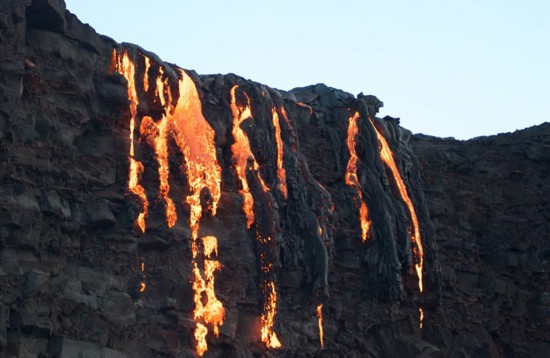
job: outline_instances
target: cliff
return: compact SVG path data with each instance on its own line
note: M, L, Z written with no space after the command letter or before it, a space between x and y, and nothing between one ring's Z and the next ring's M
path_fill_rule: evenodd
M0 349L5 356L101 357L204 356L244 357L251 356L538 356L549 349L548 226L548 175L550 128L547 124L520 132L464 142L412 135L396 119L375 117L382 104L375 96L353 95L320 84L282 92L234 75L200 75L168 63L136 45L119 44L80 22L60 0L7 1L0 6L0 121L2 193L0 244Z

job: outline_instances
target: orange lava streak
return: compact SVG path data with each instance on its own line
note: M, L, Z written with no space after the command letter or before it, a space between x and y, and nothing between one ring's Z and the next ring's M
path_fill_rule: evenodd
M207 236L202 238L204 260L203 275L197 263L197 258L199 251L197 240L193 245L193 271L195 278L193 283L195 307L194 314L194 320L202 319L204 323L212 325L214 333L218 338L219 334L219 328L223 323L225 316L225 310L222 304L215 295L214 281L214 273L221 269L221 264L214 257L218 251L218 246L216 237L212 236ZM197 331L202 331L199 327L199 323L197 323ZM206 300L203 299L205 296Z
M147 142L155 151L157 161L159 166L158 170L160 182L159 189L159 197L163 199L166 205L165 209L166 217L166 221L169 228L173 227L177 220L177 216L175 204L169 196L170 186L169 182L168 139L168 120L164 116L158 124L153 121L152 118L146 116L141 120L140 133L142 137L146 138Z
M201 102L197 90L193 81L183 70L179 70L181 77L179 81L179 97L173 115L168 116L172 123L173 134L176 143L184 155L186 162L187 176L192 193L185 199L190 206L190 226L195 240L197 237L199 220L202 218L201 191L205 188L209 189L212 200L211 215L216 215L217 207L221 194L221 169L218 163L214 138L215 134L203 115Z
M250 228L255 219L254 210L254 200L251 193L246 175L248 169L249 161L251 159L252 169L258 170L259 166L252 152L249 140L245 132L242 130L241 125L244 120L252 117L250 106L250 98L244 93L248 103L243 107L236 104L236 90L239 86L235 84L230 91L231 99L231 106L233 118L233 125L232 132L235 142L232 144L231 149L236 162L236 171L242 187L239 192L243 197L243 210L247 219L247 228ZM265 192L270 191L259 174L258 178Z
M197 323L197 325L196 329L194 333L194 336L197 342L197 346L196 348L197 352L201 357L208 350L208 346L206 340L206 336L208 332L208 330L205 326L200 323Z
M423 248L421 240L418 219L413 205L408 193L405 185L397 168L393 154L385 138L379 132L374 125L373 119L369 117L378 138L380 145L380 154L383 161L390 170L398 189L402 199L408 208L412 223L410 234L411 240L413 244L413 254L415 258L415 268L418 278L419 291L423 292L423 281L422 277L423 263Z
M303 107L308 108L308 109L311 115L313 112L313 110L311 106L306 104L302 102L296 102L298 105Z
M419 321L419 328L421 329L423 328L423 324L424 314L423 310L420 306L419 309L419 316L420 314Z
M149 58L146 56L144 56L145 65L143 85L144 85L144 91L147 92L149 87L149 77L148 72L150 68L151 63Z
M144 292L146 290L147 286L145 280L146 280L145 269L145 265L143 261L142 261L141 265L142 277L143 281L140 284L140 292Z
M317 307L318 326L319 330L319 335L321 347L324 348L324 339L323 320L323 315L322 310L323 304L319 304Z
M283 142L281 136L280 120L278 115L274 108L272 108L272 120L275 130L275 136L277 147L277 173L279 180L280 190L283 195L284 199L287 199L287 195L286 172L284 165L283 157L284 151Z
M345 183L355 188L359 198L359 214L361 226L362 238L362 242L366 242L368 237L371 224L372 224L368 217L368 209L365 202L363 200L362 192L357 173L357 167L358 157L356 151L356 139L359 129L358 125L359 113L357 112L352 116L350 116L349 120L347 140L347 146L350 154L350 158L347 165L345 177Z
M135 122L137 114L138 99L135 81L135 65L129 57L126 50L122 55L122 57L116 54L116 50L114 50L113 57L116 61L115 69L125 77L128 83L128 91L129 107L131 115L130 122L130 129L129 138L130 142L129 159L130 163L129 168L129 172L128 187L131 192L139 197L143 207L142 211L138 216L136 223L143 233L146 229L145 220L148 214L148 202L144 188L139 184L139 180L144 170L143 164L134 158L135 151L134 148L134 140Z
M274 322L274 318L276 314L277 295L274 282L270 281L265 286L264 291L265 289L264 296L265 296L263 313L261 317L261 337L262 341L266 344L267 348L273 348L275 349L283 347L279 340L276 333L273 330Z
M202 319L205 324L213 325L214 334L219 335L219 328L223 323L225 312L222 304L216 297L214 287L214 272L220 269L221 265L218 261L211 258L212 253L217 250L217 241L215 237L203 237L204 256L203 267L199 269L199 242L198 235L200 222L203 212L201 193L206 187L209 191L212 199L211 213L215 216L221 193L221 169L218 163L214 139L215 133L202 114L202 106L196 86L190 77L180 68L180 78L178 83L179 95L176 106L168 116L175 142L182 152L186 161L186 171L191 193L187 196L186 201L190 207L190 217L189 225L192 231L193 281L194 300L195 304L194 315L195 321ZM205 337L208 332L208 328L200 322L196 322L195 337L197 341L197 354L202 355L207 349ZM157 86L163 83L157 79Z

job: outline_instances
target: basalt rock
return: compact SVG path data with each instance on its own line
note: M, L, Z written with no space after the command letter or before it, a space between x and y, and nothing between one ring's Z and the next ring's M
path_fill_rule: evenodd
M7 0L0 3L0 151L1 155L0 304L0 349L5 356L104 357L197 356L197 326L208 327L206 356L309 356L332 357L389 356L538 356L549 350L548 226L549 210L548 174L550 131L547 125L508 135L477 139L465 142L412 135L396 119L375 117L383 103L373 96L357 96L320 84L282 92L231 74L202 76L164 62L153 54L132 44L119 44L84 25L57 0ZM158 146L163 119L169 122L177 113L181 93L186 107L199 106L192 120L212 128L211 138L195 128L168 131L165 164ZM217 338L210 319L196 313L197 277L212 285L225 313ZM195 189L190 168L195 162L196 146L213 148L221 179ZM236 150L235 119L250 110L238 125L250 150L240 177ZM369 236L362 242L361 202L368 208ZM282 346L269 348L261 330L268 326ZM247 223L245 181L253 204L254 219ZM173 200L177 219L173 226L167 222L168 197ZM395 173L380 152L385 144L391 149ZM415 216L422 247L413 239ZM351 120L356 113L357 132L350 137ZM199 304L216 302L203 291ZM319 309L322 315L323 347L320 340ZM200 213L196 228L191 223L196 209ZM143 228L136 221L148 209ZM351 167L352 149L358 158L351 174ZM133 169L138 183L128 183ZM159 174L166 163L166 182ZM123 73L130 62L134 74ZM189 197L196 194L198 202L191 205ZM209 250L213 237L218 250ZM345 178L357 177L353 186ZM206 147L197 141L212 140ZM267 324L270 310L276 315ZM419 286L418 265L423 275ZM206 273L212 268L214 282ZM196 90L198 102L191 100Z

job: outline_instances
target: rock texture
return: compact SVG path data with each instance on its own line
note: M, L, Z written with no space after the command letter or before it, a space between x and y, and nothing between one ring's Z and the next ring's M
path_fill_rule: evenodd
M309 356L332 357L395 356L539 356L550 349L549 339L548 235L549 204L548 175L550 131L548 124L514 134L463 142L412 135L393 118L374 118L382 103L373 96L352 95L320 84L284 92L232 75L200 76L187 70L199 92L203 115L215 133L216 156L222 171L221 195L216 216L205 211L199 235L216 235L219 245L217 257L223 268L216 273L216 293L227 313L218 338L209 334L207 356ZM171 229L165 222L165 202L159 199L158 161L153 150L135 129L135 158L145 166L140 182L150 203L145 234L134 223L144 204L128 191L130 110L127 79L114 69L113 53L127 53L136 64L136 79L160 74L171 91L177 91L178 69L137 46L118 43L97 33L66 10L62 0L5 0L0 3L0 144L1 169L0 288L0 351L7 357L173 357L196 356L194 330L190 210L184 199L190 194L185 154L170 143L170 196L174 199L179 219ZM259 168L246 171L257 220L247 229L240 183L235 168L231 88L238 85L236 102L250 105L252 116L241 123ZM414 266L417 262L409 236L411 217L381 156L376 131L388 140L418 217L424 250L424 290L420 294ZM359 112L357 143L359 185L372 222L369 241L361 243L357 192L344 181L350 154L347 145L349 118L355 111ZM266 277L274 282L278 297L274 328L283 346L269 350L260 338L260 321L265 299L261 283ZM159 86L152 80L138 89L137 126L146 115L157 121L167 112L160 104ZM273 109L280 117L288 195L285 199L277 168L277 132L273 122ZM323 303L324 349L320 345L316 307ZM200 203L207 209L212 198L206 189ZM419 329L419 307L424 311L423 328ZM266 260L272 265L267 274L262 268ZM263 192L260 177L270 189Z
M412 142L420 163L431 218L435 227L442 270L443 303L429 319L432 323L424 333L434 345L447 347L446 354L455 353L464 356L504 356L511 357L526 356L537 357L546 355L549 347L550 295L549 273L550 233L550 193L548 181L550 174L550 123L511 133L460 141L415 135Z

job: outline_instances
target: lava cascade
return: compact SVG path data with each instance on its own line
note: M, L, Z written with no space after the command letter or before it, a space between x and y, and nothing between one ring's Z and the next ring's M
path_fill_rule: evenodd
M319 336L321 348L324 348L324 338L323 319L323 314L322 310L323 304L319 304L317 307L316 312L317 312L318 322Z
M380 146L379 151L382 160L390 171L403 201L407 206L411 219L410 236L413 246L412 250L415 260L415 269L417 274L419 291L423 292L423 278L422 274L423 266L423 248L421 240L418 219L412 202L408 194L406 186L396 165L393 153L388 143L383 135L378 130L374 124L373 118L368 117L376 133Z
M250 229L255 220L254 207L254 201L247 178L247 172L251 169L255 171L256 177L260 184L264 194L268 194L269 190L259 172L259 166L252 152L249 139L241 127L244 120L253 118L250 106L250 99L246 93L242 92L246 100L246 105L238 105L236 96L237 84L231 88L230 94L233 119L233 126L232 133L235 141L231 147L235 161L236 171L242 187L240 192L243 197L243 207L247 220L247 228ZM281 344L274 329L274 319L277 312L277 294L275 284L271 278L272 274L273 264L268 258L267 253L262 251L274 244L273 239L258 232L256 236L260 249L260 267L262 274L260 286L263 294L263 310L260 318L261 326L261 338L268 348L281 348ZM281 158L281 168L284 168L282 161L282 140L280 140L280 130L276 130L280 126L276 112L272 110L273 121L276 131L276 140L281 151L277 159ZM285 182L283 194L286 198L286 173L284 182L279 175L281 190ZM282 173L278 169L278 174Z
M157 123L150 117L144 115L141 119L140 134L154 151L159 167L158 171L160 184L159 195L166 203L166 219L168 227L173 227L177 220L175 205L170 197L168 137L172 138L183 154L190 193L185 199L190 208L189 226L192 232L191 238L194 300L195 304L193 315L196 325L194 336L197 342L197 353L202 356L207 350L206 336L208 332L208 326L212 326L213 331L217 337L225 316L225 309L216 296L214 286L214 272L221 268L221 264L214 258L217 254L217 240L214 236L199 237L200 221L203 215L203 208L200 194L207 188L212 200L209 209L214 217L221 194L221 169L218 165L214 140L214 132L202 114L202 106L194 81L182 70L178 68L177 97L174 105L174 98L168 77L163 80L164 72L160 66L155 81L155 95L164 109L161 120ZM140 229L145 233L148 203L145 190L139 183L139 178L144 169L143 165L134 158L134 131L138 115L138 92L136 86L136 66L126 50L120 54L115 51L113 57L116 61L115 69L125 77L128 82L128 96L130 103L130 161L129 190L141 199L144 210L140 213L136 222ZM147 92L150 84L149 71L152 65L151 59L144 57L145 69L143 81L143 92Z
M358 196L359 216L361 227L361 232L362 242L366 242L368 238L370 227L372 223L368 217L368 209L364 200L359 180L357 174L357 165L359 158L356 149L356 140L359 130L358 121L360 117L358 111L349 118L347 139L346 141L350 156L346 169L345 179L345 183L355 189Z

